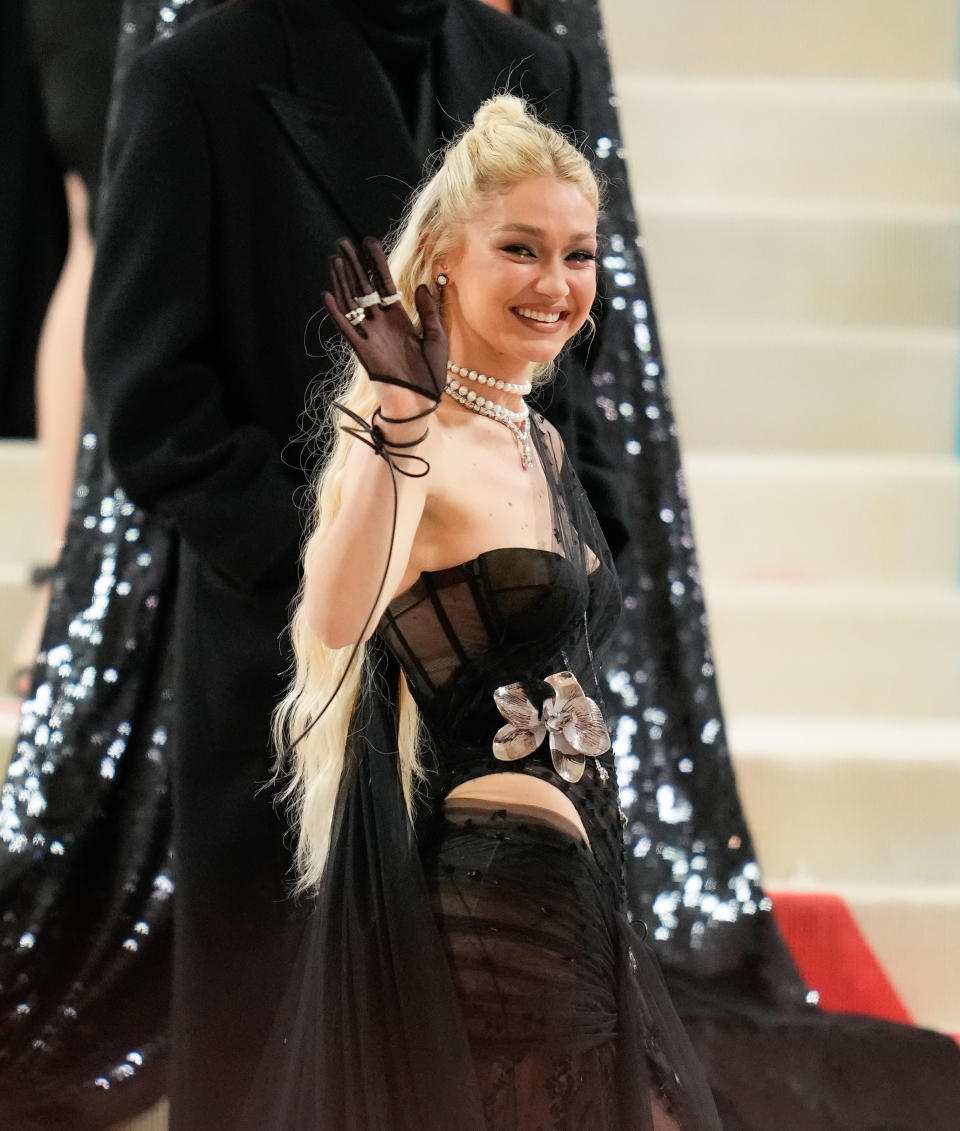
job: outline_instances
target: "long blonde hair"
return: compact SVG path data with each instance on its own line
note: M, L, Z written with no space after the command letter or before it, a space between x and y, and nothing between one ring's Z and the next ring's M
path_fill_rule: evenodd
M527 179L548 176L575 184L595 207L599 208L599 186L585 157L561 133L537 121L520 98L503 93L481 104L470 126L446 149L441 165L412 198L389 255L390 269L409 316L418 321L412 297L420 284L426 284L440 301L431 267L455 246L465 223L484 209L495 197ZM310 888L320 880L328 853L333 811L343 769L347 734L360 687L366 647L360 646L346 673L353 648L329 649L313 634L307 622L301 590L292 619L291 632L295 667L291 685L274 713L273 734L278 756L277 775L287 775L280 796L287 801L297 834L296 863L298 891ZM341 479L352 439L338 428L331 402L337 400L368 420L379 398L364 369L355 362L343 367L338 389L323 385L325 411L319 438L330 441L330 453L317 479L310 540L322 537L341 505ZM398 747L402 786L409 813L422 775L418 749L419 715L405 679L400 678ZM311 726L342 677L345 681L320 719Z

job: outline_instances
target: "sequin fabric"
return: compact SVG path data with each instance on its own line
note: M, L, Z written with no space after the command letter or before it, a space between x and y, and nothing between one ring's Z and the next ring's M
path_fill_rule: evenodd
M0 796L0 1002L4 1038L0 1050L0 1098L29 1084L41 1097L55 1080L60 1100L74 1092L77 1104L125 1113L127 1100L158 1090L164 1057L173 878L169 847L168 771L170 701L168 659L164 648L174 547L165 530L153 537L140 512L112 482L103 464L95 432L83 433L64 559L53 584L51 608L30 693L22 707L17 743Z
M588 101L588 146L611 187L600 223L603 284L608 310L601 344L591 367L596 401L606 423L611 447L619 451L632 474L631 512L635 519L633 542L619 565L625 606L606 677L622 809L626 815L627 884L632 913L646 921L663 966L705 975L723 972L769 946L771 902L764 892L752 842L741 807L729 756L677 435L638 228L631 202L617 107L598 3L573 0L520 0L519 13L531 23L575 48L588 91L604 92ZM783 954L781 992L802 1001L803 987Z
M89 408L84 419L64 551L52 584L51 606L0 801L0 1125L14 1127L100 1127L144 1109L164 1092L174 873L171 856L167 761L171 752L170 656L164 645L171 606L175 539L127 499L104 460ZM170 34L199 5L190 0L175 0L157 16L157 3L127 2L123 8L110 117L116 113L116 93L136 52L158 34Z

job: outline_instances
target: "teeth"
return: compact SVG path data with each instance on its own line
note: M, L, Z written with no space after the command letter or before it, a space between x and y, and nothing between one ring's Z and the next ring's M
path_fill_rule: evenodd
M524 317L544 323L556 323L560 318L560 312L553 312L547 313L534 311L527 308L517 308L517 313Z

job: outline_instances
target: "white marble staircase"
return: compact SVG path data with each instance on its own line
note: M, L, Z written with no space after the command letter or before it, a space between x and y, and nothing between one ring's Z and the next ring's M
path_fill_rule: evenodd
M910 1009L920 1022L960 1033L960 464L956 450L960 346L960 86L957 81L958 15L954 0L605 0L605 10L632 176L681 434L730 737L743 798L769 886L843 894Z
M0 445L0 767L5 767L16 729L18 703L8 693L7 683L12 654L20 631L30 612L35 597L29 586L30 567L50 560L44 517L44 497L39 446L33 442L1 440Z

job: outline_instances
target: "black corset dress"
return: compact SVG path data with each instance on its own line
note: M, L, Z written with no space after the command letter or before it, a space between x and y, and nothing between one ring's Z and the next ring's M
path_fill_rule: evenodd
M621 824L612 751L575 755L557 773L546 726L535 749L513 761L497 760L492 740L506 724L493 693L508 683L533 718L549 716L547 677L570 671L578 682L568 703L600 695L592 656L615 625L620 605L617 578L583 491L541 421L531 428L544 472L547 546L491 548L470 561L425 574L390 605L367 652L368 669L348 740L347 765L335 813L331 853L302 952L246 1112L248 1126L294 1128L323 1127L523 1131L534 1127L599 1131L651 1131L655 1113L687 1131L719 1128L712 1099L644 941L625 916ZM581 817L590 845L542 810L458 802L448 812L441 802L453 787L470 779L502 771L531 774L563 791ZM427 784L418 798L415 829L407 817L398 779L395 695L401 671L420 709Z
M428 738L430 814L436 803L465 781L497 772L529 773L562 790L577 809L618 910L623 908L623 845L612 749L585 761L582 776L576 783L563 780L555 769L546 737L530 755L515 761L499 761L492 753L493 738L506 723L495 704L494 691L503 684L521 682L527 700L538 711L551 692L543 677L570 670L586 695L599 698L596 678L588 657L585 667L574 664L572 653L580 653L579 641L601 644L614 624L619 603L615 576L600 564L588 575L559 552L530 548L500 548L440 572L423 574L409 591L392 602L380 626L381 635L402 666L419 707Z
M493 740L506 721L495 704L494 691L507 684L520 684L525 699L538 714L551 689L543 680L569 670L585 695L603 703L593 653L609 638L620 614L619 583L605 543L575 473L565 465L560 442L538 416L531 430L543 475L543 521L539 547L499 547L441 571L422 573L412 587L392 602L380 623L379 633L400 664L422 716L430 775L423 812L429 817L452 789L470 779L501 771L531 774L562 790L577 809L618 911L624 910L622 830L612 749L590 758L565 780L555 769L546 736L528 756L507 762L493 755Z

